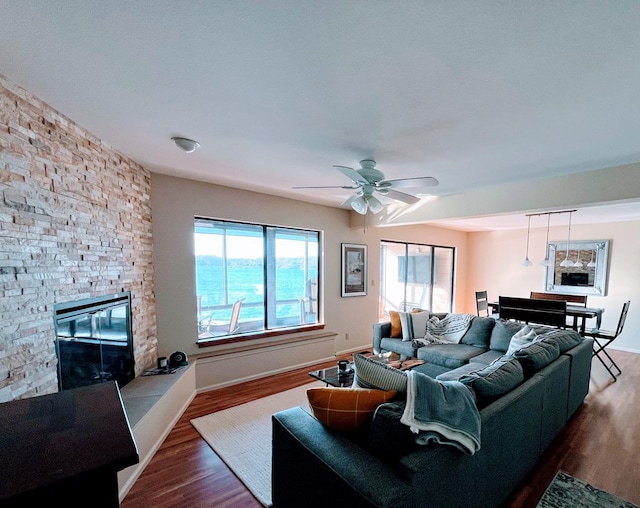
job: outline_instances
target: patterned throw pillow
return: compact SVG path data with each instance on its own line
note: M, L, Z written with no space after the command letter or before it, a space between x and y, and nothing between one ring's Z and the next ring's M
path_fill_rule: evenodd
M402 394L406 393L407 385L407 373L375 360L368 358L361 354L353 354L355 371L353 386L355 387L384 390L395 390Z
M312 388L307 391L307 395L313 414L323 425L337 431L345 433L355 433L370 421L375 411L379 405L392 400L397 394L395 390L387 391L374 389L342 388L326 387L328 388Z

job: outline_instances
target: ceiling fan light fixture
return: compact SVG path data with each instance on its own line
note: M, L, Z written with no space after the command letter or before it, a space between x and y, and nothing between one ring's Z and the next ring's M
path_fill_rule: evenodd
M350 205L354 211L355 211L360 214L364 215L367 213L368 205L366 201L363 196L361 196L351 202Z
M369 209L374 214L383 210L385 205L372 195L376 192L390 199L409 205L414 205L422 200L414 193L409 193L396 190L398 188L416 189L415 192L420 192L425 187L438 186L438 180L433 177L414 177L398 179L386 180L382 171L376 169L376 162L371 159L362 159L360 163L360 169L355 169L346 166L336 165L332 166L352 181L350 185L299 186L292 187L296 189L309 189L330 188L355 190L358 197L350 198L342 202L341 206L349 205L357 212L364 215ZM429 195L430 200L436 196Z
M182 150L187 153L191 153L201 146L198 142L191 139L186 138L182 137L172 137L171 140Z
M368 198L368 205L370 210L372 214L376 214L380 212L381 212L384 207L382 203L376 198L372 196Z

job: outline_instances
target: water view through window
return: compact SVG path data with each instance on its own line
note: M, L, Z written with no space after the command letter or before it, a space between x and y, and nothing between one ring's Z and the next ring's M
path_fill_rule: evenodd
M319 250L320 232L314 231L196 218L194 232L196 271L197 311L199 339L206 340L267 330L318 323L318 296Z

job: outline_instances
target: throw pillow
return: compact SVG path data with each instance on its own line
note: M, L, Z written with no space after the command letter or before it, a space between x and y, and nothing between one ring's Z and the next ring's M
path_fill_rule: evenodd
M536 341L547 342L552 342L558 345L560 354L562 354L576 346L583 340L580 335L576 330L562 329L554 329L537 336Z
M354 377L353 386L356 387L385 390L395 390L402 394L406 393L407 381L407 376L406 372L400 370L366 357L361 354L354 354Z
M402 337L403 341L411 341L413 338L413 327L411 317L411 313L403 312L398 312L401 323Z
M513 356L519 361L522 366L525 376L529 377L558 358L560 354L558 345L554 342L549 342L537 341L516 351Z
M389 311L389 313L391 324L391 331L390 338L398 338L402 337L402 330L400 318L398 311Z
M398 312L402 331L400 336L402 337L404 341L410 341L416 338L421 338L425 335L427 327L427 323L430 317L429 311L419 310L415 309L410 312Z
M492 331L490 341L490 349L499 351L506 352L509 347L510 341L514 334L520 330L523 326L521 323L514 322L502 319L496 320L496 322Z
M472 321L467 331L460 341L460 343L488 348L492 331L495 325L496 319L489 317L475 317Z
M484 368L460 377L459 381L473 388L480 406L484 406L512 390L522 383L524 379L523 369L519 361L512 357L502 356Z
M506 355L510 355L519 349L531 343L536 338L537 334L535 330L531 328L527 324L523 328L514 334L510 341L508 351L507 349Z
M419 311L417 312L412 312L410 316L411 321L413 329L413 338L421 338L425 336L427 329L427 324L431 314L427 311Z
M377 407L382 404L391 400L397 395L397 391L386 391L374 389L362 389L326 387L328 388L312 388L307 391L308 401L314 415L323 425L337 431L347 433L355 433L370 421Z

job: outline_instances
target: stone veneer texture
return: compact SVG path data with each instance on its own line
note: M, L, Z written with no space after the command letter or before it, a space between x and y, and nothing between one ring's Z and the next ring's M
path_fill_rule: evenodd
M137 376L154 361L157 349L150 198L150 173L138 164L117 152L36 97L0 75L0 320L0 402L57 392L57 364L53 315L54 304L127 291L132 292L132 325Z

